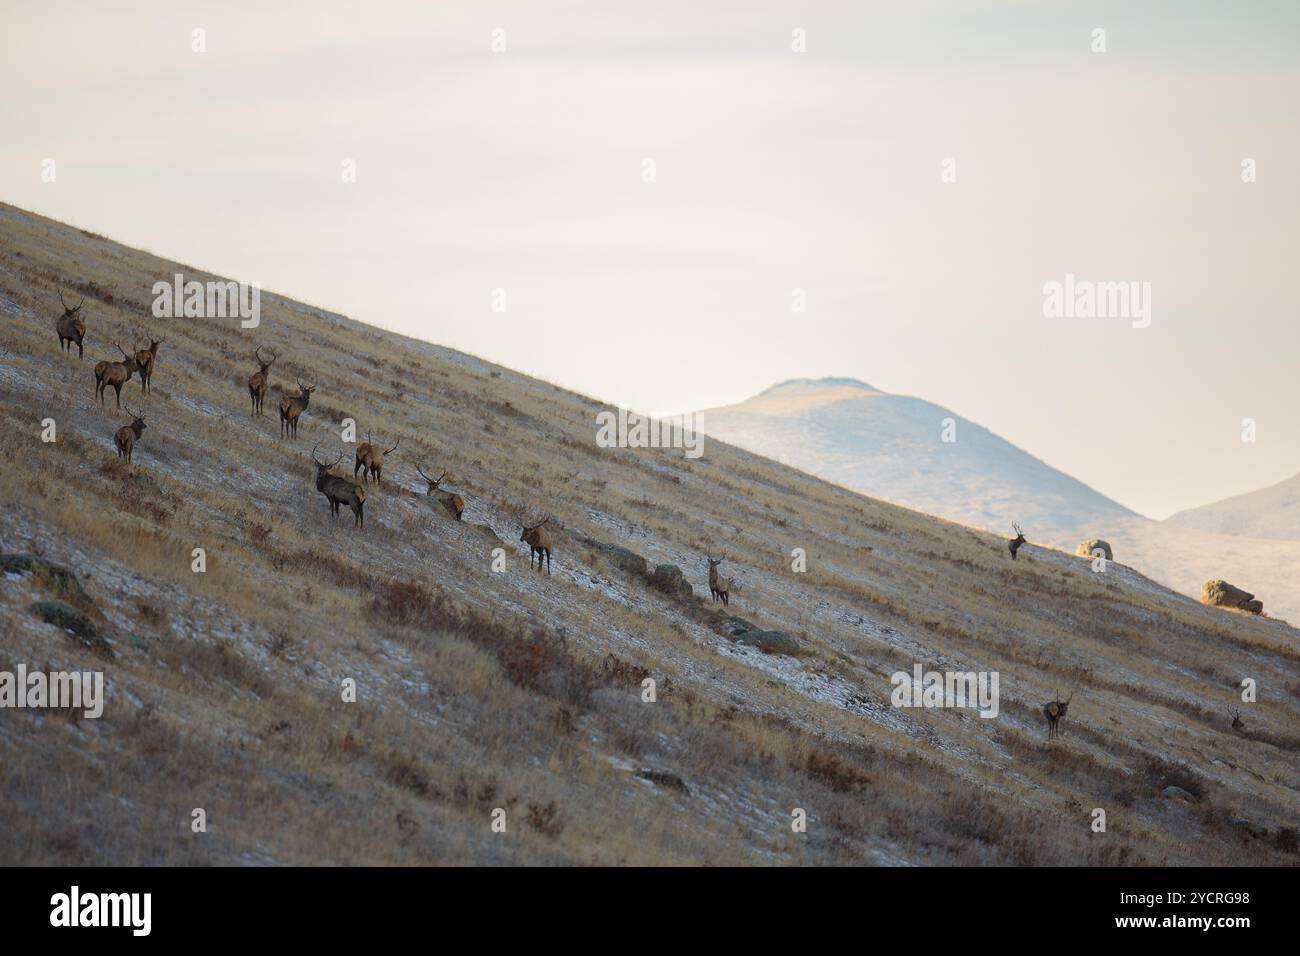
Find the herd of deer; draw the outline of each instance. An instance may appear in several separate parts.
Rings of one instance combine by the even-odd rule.
[[[364,528],[364,506],[369,494],[364,484],[381,482],[385,457],[397,450],[400,440],[386,450],[367,433],[367,441],[356,446],[353,479],[334,475],[331,470],[343,460],[342,452],[329,464],[317,458],[318,441],[311,454],[317,470],[315,489],[326,497],[332,515],[337,517],[344,504],[354,513],[354,527]],[[120,409],[122,387],[135,373],[140,376],[142,393],[149,394],[158,351],[165,339],[149,339],[150,347],[129,353],[114,341],[110,342],[122,355],[121,362],[100,361],[95,366],[96,398],[102,407],[106,388],[112,386]],[[79,359],[84,356],[85,322],[81,315],[84,295],[75,307],[68,305],[59,291],[59,298],[65,312],[55,322],[61,349],[68,354],[75,343]],[[307,385],[297,378],[298,394],[284,396],[279,403],[280,439],[295,439],[299,422],[317,385]],[[546,573],[550,576],[553,541],[549,516],[534,524],[523,523],[520,541],[530,545],[530,571],[535,558],[539,574],[545,558]],[[279,356],[268,349],[271,358],[263,358],[260,345],[253,353],[259,369],[247,379],[252,415],[262,416],[264,399],[270,385],[270,369]],[[462,520],[465,504],[461,496],[438,487],[446,477],[445,470],[436,480],[424,472],[420,461],[415,468],[427,485],[426,495],[435,499],[455,520]],[[144,416],[126,407],[133,421],[117,430],[114,437],[119,456],[131,462],[133,449],[146,427]],[[730,581],[717,572],[722,560],[706,556],[711,599],[729,607]],[[1049,740],[1059,736],[1059,721],[1066,715],[1072,694],[1065,701],[1055,700],[1044,705]],[[1012,524],[1017,536],[1007,542],[1012,560],[1027,541],[1019,524]],[[1231,712],[1233,731],[1244,730],[1239,711]],[[360,473],[363,484],[354,481]]]

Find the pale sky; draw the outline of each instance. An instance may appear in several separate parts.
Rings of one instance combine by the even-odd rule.
[[[1300,3],[708,2],[185,3],[0,3],[0,199],[384,327],[465,350],[611,402],[660,413],[732,403],[788,377],[841,375],[945,405],[1152,518],[1275,482],[1300,471],[1300,336],[1293,276],[1300,272]],[[1154,314],[1146,330],[1121,319],[1045,319],[1042,286],[1069,273],[1086,280],[1151,282]],[[1258,441],[1241,442],[1242,418],[1257,421]],[[794,288],[806,289],[807,312],[790,311]],[[1244,158],[1256,160],[1257,183],[1241,182]],[[940,181],[944,159],[955,159],[957,182]],[[1093,29],[1105,29],[1106,53],[1092,53]],[[794,29],[806,30],[806,53],[791,51]],[[56,160],[56,182],[41,182],[44,159]],[[356,182],[343,183],[342,160],[356,160]],[[505,290],[507,312],[492,312],[493,289]],[[192,51],[194,28],[206,30],[206,52]],[[505,30],[505,52],[492,52],[493,30]]]

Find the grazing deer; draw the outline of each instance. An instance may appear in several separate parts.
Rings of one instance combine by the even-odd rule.
[[[248,387],[252,404],[252,415],[262,415],[264,398],[269,386],[269,370],[278,357],[273,351],[269,360],[263,359],[260,355],[260,345],[255,351],[255,360],[259,366],[259,371],[252,374],[248,381]]]
[[[117,430],[114,437],[119,456],[131,461],[134,444],[139,440],[146,427],[143,415],[137,413],[127,406],[126,410],[133,418],[131,425],[126,425]]]
[[[342,451],[333,463],[322,463],[316,456],[316,447],[312,453],[312,458],[317,468],[316,487],[327,499],[333,516],[337,517],[342,504],[347,504],[354,514],[354,527],[364,528],[364,519],[363,508],[368,495],[365,488],[348,479],[331,474],[330,470],[343,459]]]
[[[723,559],[714,560],[706,555],[709,567],[708,576],[712,599],[716,601],[721,600],[725,605],[729,605],[729,593],[730,581],[719,574],[717,570]]]
[[[354,480],[359,469],[365,482],[372,478],[376,483],[380,483],[385,456],[394,452],[400,443],[400,438],[395,445],[385,451],[380,445],[373,444],[369,431],[367,434],[368,441],[359,445],[355,453]]]
[[[1048,722],[1049,740],[1059,736],[1058,725],[1060,719],[1066,715],[1069,704],[1073,694],[1065,702],[1055,701],[1047,703],[1044,707],[1044,713]]]
[[[142,392],[148,394],[151,390],[150,380],[152,376],[158,349],[165,339],[150,340],[150,346],[146,349],[137,350],[134,355],[141,380]]]
[[[1235,710],[1229,707],[1229,714],[1232,718],[1232,729],[1239,732],[1245,730],[1245,725],[1240,716],[1240,709]]]
[[[281,399],[279,406],[282,439],[288,436],[296,438],[298,424],[301,414],[308,406],[311,394],[316,390],[316,386],[306,386],[298,378],[299,393],[295,396],[286,396]]]
[[[94,370],[96,382],[96,396],[101,406],[105,403],[104,394],[106,387],[110,385],[115,388],[117,407],[121,409],[120,393],[123,386],[139,368],[135,357],[121,348],[117,341],[110,342],[122,353],[123,360],[119,362],[102,361],[97,363]]]
[[[417,471],[426,482],[428,486],[426,494],[435,497],[457,521],[461,521],[464,509],[464,501],[462,497],[451,492],[439,490],[439,486],[446,476],[445,470],[436,480],[422,472],[422,462],[417,464]]]
[[[1008,546],[1012,559],[1015,560],[1019,549],[1026,541],[1025,537],[1018,524],[1013,524],[1013,528],[1018,536],[1008,542]]]
[[[71,345],[76,344],[79,351],[79,360],[84,357],[83,341],[86,330],[84,319],[80,318],[80,312],[84,303],[84,295],[75,307],[71,307],[64,301],[60,289],[59,297],[65,313],[56,320],[56,329],[60,342],[61,350],[70,353]]]
[[[551,570],[551,554],[553,541],[550,532],[545,526],[550,520],[549,516],[531,527],[524,523],[520,540],[529,544],[530,548],[530,571],[533,558],[536,554],[538,571],[542,571],[542,558],[544,554],[546,561],[546,571],[549,577]]]

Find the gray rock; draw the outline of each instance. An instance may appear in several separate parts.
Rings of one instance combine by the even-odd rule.
[[[1088,557],[1095,557],[1094,551],[1101,550],[1105,559],[1109,561],[1113,560],[1113,553],[1111,545],[1103,539],[1094,538],[1083,541],[1079,544],[1076,550],[1077,555]]]
[[[1180,787],[1171,785],[1164,788],[1161,794],[1167,798],[1191,801],[1196,799],[1191,793]]]
[[[604,553],[615,566],[629,573],[646,578],[649,574],[649,565],[645,558],[629,549],[616,544],[608,543],[596,543],[597,549]]]
[[[102,619],[102,613],[96,604],[83,589],[75,573],[64,567],[33,554],[0,554],[0,573],[32,574],[49,594],[98,619]]]
[[[1263,605],[1255,596],[1222,580],[1217,579],[1203,582],[1200,600],[1203,604],[1245,610],[1251,613],[1258,614],[1262,612]]]
[[[673,773],[659,769],[646,767],[641,769],[637,773],[638,777],[648,780],[661,787],[678,790],[689,797],[691,791],[681,777]]]
[[[692,587],[685,579],[682,571],[678,566],[671,564],[659,564],[650,578],[651,585],[666,594],[679,600],[688,601],[694,598],[694,592]]]
[[[797,640],[780,630],[751,630],[736,636],[735,640],[737,644],[756,647],[765,653],[784,654],[794,656],[798,654],[800,650]]]
[[[1226,820],[1229,825],[1245,830],[1253,837],[1267,837],[1270,831],[1264,826],[1244,818],[1231,816]]]
[[[82,645],[102,656],[113,657],[113,651],[107,639],[98,626],[84,612],[62,601],[45,601],[33,603],[29,608],[30,612],[45,622],[57,626],[79,639]]]

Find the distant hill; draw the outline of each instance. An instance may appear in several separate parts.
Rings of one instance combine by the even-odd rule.
[[[890,394],[851,378],[789,379],[737,404],[704,410],[704,430],[722,440],[778,460],[860,492],[963,523],[1004,532],[1016,521],[1038,540],[1067,542],[1079,534],[1100,533],[1117,520],[1137,517],[1135,513],[957,413],[922,399]]]
[[[1222,534],[1268,539],[1300,541],[1300,473],[1279,483],[1254,491],[1195,508],[1179,512],[1167,519],[1166,523],[1172,526],[1210,531]]]

